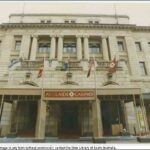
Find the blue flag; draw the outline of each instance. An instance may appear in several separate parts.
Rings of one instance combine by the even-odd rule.
[[[66,61],[64,63],[64,70],[67,71],[69,67],[69,63],[70,62]]]

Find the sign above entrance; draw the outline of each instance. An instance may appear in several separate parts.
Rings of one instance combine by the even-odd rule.
[[[67,99],[71,99],[69,100],[76,99],[84,100],[82,99],[87,100],[85,99],[89,100],[93,100],[95,97],[95,91],[93,90],[60,90],[46,91],[45,89],[44,94],[44,98],[48,100],[51,99],[49,100],[54,99],[59,99],[57,100]]]

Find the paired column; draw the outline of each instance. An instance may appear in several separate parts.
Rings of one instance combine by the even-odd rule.
[[[23,35],[21,45],[21,50],[19,56],[19,58],[23,58],[28,59],[29,52],[30,42],[31,40],[30,35]]]
[[[58,37],[58,52],[57,50],[58,61],[62,61],[63,53],[63,36],[62,35]]]
[[[84,48],[84,59],[89,60],[89,45],[88,36],[84,36],[84,44],[83,42]]]
[[[117,46],[117,42],[115,41],[117,41],[115,36],[110,36],[108,37],[110,46],[109,45],[110,49],[111,60],[114,60],[112,59],[116,56],[117,57],[118,56],[117,53],[118,55],[117,51],[118,47]]]
[[[10,54],[14,47],[14,41],[15,43],[14,38],[14,36],[12,35],[7,35],[7,33],[3,39],[3,41],[1,47],[1,51],[2,49],[1,54],[1,61],[4,62],[9,62]]]
[[[77,36],[77,59],[79,62],[82,58],[82,47],[81,36]]]
[[[55,59],[56,47],[56,37],[57,36],[53,35],[51,37],[51,43],[50,54],[50,58],[51,60]]]
[[[136,51],[135,43],[132,37],[128,36],[125,37],[126,43],[128,56],[130,68],[131,70],[131,74],[134,76],[138,76],[140,71],[139,65],[138,58]]]
[[[142,44],[141,42],[142,46],[142,50],[144,51],[145,55],[145,61],[146,69],[149,76],[150,74],[150,60],[149,62],[150,58],[149,51],[148,41],[144,38],[142,40]]]
[[[33,39],[31,49],[30,60],[34,60],[32,61],[36,60],[37,47],[37,43],[38,39],[37,41],[38,37],[35,35],[34,34]]]
[[[46,114],[46,102],[42,100],[39,100],[38,103],[38,110],[37,115],[36,128],[35,137],[38,139],[44,139],[45,137],[45,128]]]
[[[107,43],[106,39],[107,37],[106,36],[102,36],[102,46],[103,58],[105,61],[109,61],[109,56]]]

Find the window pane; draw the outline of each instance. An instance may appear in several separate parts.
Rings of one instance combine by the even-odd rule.
[[[38,52],[41,53],[49,53],[50,51],[50,43],[39,43]]]
[[[145,65],[145,63],[143,62],[138,63],[140,64],[141,75],[146,75],[147,73]]]
[[[97,54],[101,52],[100,45],[99,43],[89,43],[89,52],[92,54]]]
[[[137,51],[141,51],[142,49],[141,50],[141,46],[140,42],[135,42],[136,49]]]
[[[150,42],[148,42],[149,50],[150,48]]]
[[[122,41],[119,41],[118,43],[118,47],[119,51],[124,51],[124,46]]]
[[[20,51],[21,47],[21,41],[16,41],[15,45],[15,49],[16,51]]]
[[[64,43],[63,50],[64,53],[76,53],[76,44],[74,43]]]

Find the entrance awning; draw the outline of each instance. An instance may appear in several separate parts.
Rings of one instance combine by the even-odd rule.
[[[3,88],[1,89],[0,90],[0,95],[41,95],[41,91],[42,92],[40,88]]]
[[[97,95],[139,95],[141,94],[141,90],[140,88],[132,87],[125,87],[121,86],[111,85],[112,86],[102,87],[97,89]],[[0,91],[0,95],[41,95],[42,91],[42,89],[37,87],[27,88],[21,88],[15,87],[17,88],[1,88]],[[59,90],[64,91],[62,90],[66,91],[68,90],[69,91],[71,90],[76,91],[96,91],[96,90],[92,88],[93,89],[47,89],[45,90],[52,91],[61,91]],[[150,94],[149,92],[149,96],[150,98]]]
[[[140,95],[141,93],[141,89],[140,88],[132,87],[126,86],[128,87],[122,86],[110,85],[112,86],[102,87],[98,89],[97,90],[97,95]]]

